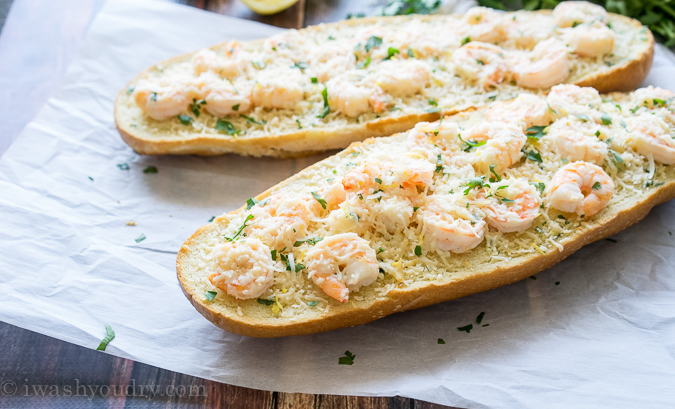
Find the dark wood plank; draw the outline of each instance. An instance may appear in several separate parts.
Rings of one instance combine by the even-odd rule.
[[[241,2],[237,0],[209,0],[207,6],[208,10],[221,14],[260,22],[284,28],[303,28],[305,19],[305,4],[306,0],[300,0],[293,6],[277,14],[264,16],[257,14],[252,11],[245,5]]]

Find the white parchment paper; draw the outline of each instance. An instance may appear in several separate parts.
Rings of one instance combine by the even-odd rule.
[[[106,352],[163,368],[246,387],[291,392],[361,395],[400,395],[450,405],[473,408],[672,407],[675,397],[675,235],[675,202],[658,206],[644,221],[614,237],[617,243],[603,240],[582,249],[567,260],[529,280],[462,299],[396,315],[363,326],[308,336],[265,340],[234,335],[218,329],[196,312],[181,293],[175,275],[175,254],[185,239],[213,216],[239,207],[244,201],[323,157],[317,156],[296,160],[255,159],[235,157],[140,157],[124,144],[116,131],[112,114],[115,95],[136,73],[161,60],[236,37],[244,40],[273,35],[279,29],[255,23],[228,18],[181,6],[144,0],[110,0],[95,20],[61,88],[0,160],[0,320],[93,349],[104,335],[103,322],[111,325],[118,334]],[[654,67],[646,82],[674,89],[675,60],[659,47]],[[338,358],[347,349],[356,355],[354,366],[338,365]],[[486,327],[476,324],[475,317],[484,310]],[[456,329],[472,322],[475,328],[469,334]],[[141,172],[148,165],[157,166],[157,175]],[[119,163],[129,163],[130,170],[119,170]],[[148,239],[134,242],[143,233]]]

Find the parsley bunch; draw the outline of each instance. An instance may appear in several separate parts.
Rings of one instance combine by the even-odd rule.
[[[378,8],[375,12],[375,15],[388,16],[418,14],[432,14],[441,6],[441,0],[391,0],[386,6]]]
[[[667,47],[675,47],[675,0],[592,0],[593,3],[603,6],[607,11],[636,19],[650,28],[653,32],[657,34]],[[523,0],[522,2],[514,0],[478,0],[478,3],[482,6],[503,10],[513,10],[521,8],[528,10],[549,9],[553,8],[562,2],[558,0]]]

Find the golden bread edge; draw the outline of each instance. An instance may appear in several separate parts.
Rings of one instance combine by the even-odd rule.
[[[563,252],[552,250],[545,254],[534,253],[519,263],[497,263],[502,265],[486,272],[476,272],[447,283],[420,282],[406,288],[390,291],[385,300],[375,300],[367,307],[356,307],[341,310],[303,321],[291,321],[280,319],[273,321],[253,322],[231,310],[226,314],[215,310],[203,299],[205,295],[191,293],[182,270],[182,261],[187,258],[192,245],[211,225],[202,226],[185,242],[178,253],[176,266],[178,279],[183,292],[193,306],[206,318],[217,326],[229,332],[246,336],[268,338],[311,334],[346,327],[364,324],[394,313],[419,308],[485,291],[523,280],[560,262],[585,245],[610,236],[636,223],[645,217],[654,206],[675,198],[675,181],[669,181],[638,199],[633,206],[620,208],[619,212],[603,213],[593,222],[593,226],[582,233],[576,233],[564,242]],[[255,199],[262,200],[274,191],[295,181],[314,169],[320,167],[328,158],[309,167],[262,193]],[[334,156],[344,157],[363,145],[376,143],[378,139],[373,138],[361,143],[356,143]],[[228,222],[230,217],[243,209],[241,208],[218,218],[213,223]]]
[[[146,138],[121,120],[118,109],[119,102],[125,95],[129,86],[145,76],[159,65],[165,65],[192,56],[192,52],[159,63],[142,72],[126,85],[118,94],[115,104],[115,120],[122,139],[138,153],[148,155],[181,154],[192,154],[206,156],[212,156],[230,153],[256,157],[266,156],[285,158],[298,157],[333,149],[343,149],[351,143],[373,137],[386,136],[411,129],[417,122],[434,121],[440,118],[439,113],[414,114],[390,118],[383,118],[360,125],[352,125],[339,129],[308,129],[297,132],[252,138],[227,138],[219,136],[197,136],[181,139]],[[634,90],[644,80],[651,66],[654,52],[654,38],[651,31],[646,29],[649,44],[647,50],[636,59],[613,67],[610,72],[591,74],[574,84],[593,87],[602,93]],[[381,22],[386,17],[370,17],[370,18],[348,20],[327,24],[323,26],[354,25]],[[610,13],[612,17],[622,19],[635,26],[642,25],[636,20]],[[445,116],[455,114],[459,110],[451,110],[441,113]],[[313,26],[302,30],[308,31],[319,30],[322,26]],[[211,47],[212,50],[222,47],[224,43]],[[424,21],[436,16],[423,16]],[[543,15],[551,11],[537,11]],[[261,42],[265,40],[254,40],[249,43]],[[397,16],[399,20],[407,16]]]

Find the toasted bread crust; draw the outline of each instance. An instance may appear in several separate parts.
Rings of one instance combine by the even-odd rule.
[[[364,140],[371,137],[384,136],[410,129],[417,123],[423,121],[434,121],[440,119],[440,113],[411,114],[392,118],[382,118],[362,124],[336,129],[307,129],[285,134],[242,138],[230,138],[213,135],[206,136],[200,135],[181,139],[151,138],[145,137],[134,128],[124,122],[120,116],[118,106],[129,85],[144,77],[158,65],[164,65],[189,57],[192,53],[173,58],[151,67],[134,78],[118,95],[115,106],[115,118],[117,127],[124,141],[140,154],[151,155],[178,154],[192,154],[210,156],[232,153],[253,157],[267,156],[287,158],[303,156],[327,150],[345,148],[351,143]],[[649,45],[646,51],[636,59],[613,67],[609,72],[591,74],[573,84],[581,86],[591,86],[603,93],[633,90],[644,80],[651,66],[654,52],[654,36],[647,30]],[[384,19],[403,19],[407,16],[373,17],[326,24],[326,26],[368,24],[376,24]],[[623,19],[633,25],[641,25],[636,20],[613,14],[612,18]],[[302,30],[310,31],[319,30],[321,26],[314,26]],[[455,114],[458,110],[442,111],[443,115]],[[420,16],[424,21],[439,17],[436,16]],[[550,10],[542,10],[533,13],[549,14]],[[210,47],[215,50],[223,45]]]
[[[394,313],[418,308],[462,297],[513,283],[527,278],[558,263],[585,245],[612,235],[636,223],[645,217],[654,206],[675,198],[675,181],[670,181],[644,195],[632,205],[599,217],[590,228],[582,233],[577,232],[566,241],[562,252],[553,250],[545,254],[536,253],[519,262],[501,263],[490,269],[474,272],[455,279],[442,282],[419,282],[405,288],[390,291],[385,300],[376,300],[365,306],[353,306],[347,309],[335,310],[316,318],[294,321],[282,319],[274,320],[251,320],[239,315],[234,311],[220,312],[203,300],[203,294],[192,294],[183,266],[193,246],[213,225],[206,225],[195,232],[184,244],[178,254],[176,266],[179,283],[190,303],[207,319],[224,330],[241,335],[267,338],[308,334],[367,323]],[[255,199],[262,200],[273,192],[302,178],[304,174],[322,166],[323,161],[317,163],[259,195]],[[376,143],[377,139],[373,138],[353,145],[335,156],[345,157],[364,145]],[[242,209],[238,209],[225,216],[216,219],[214,223],[227,223],[230,217]]]

